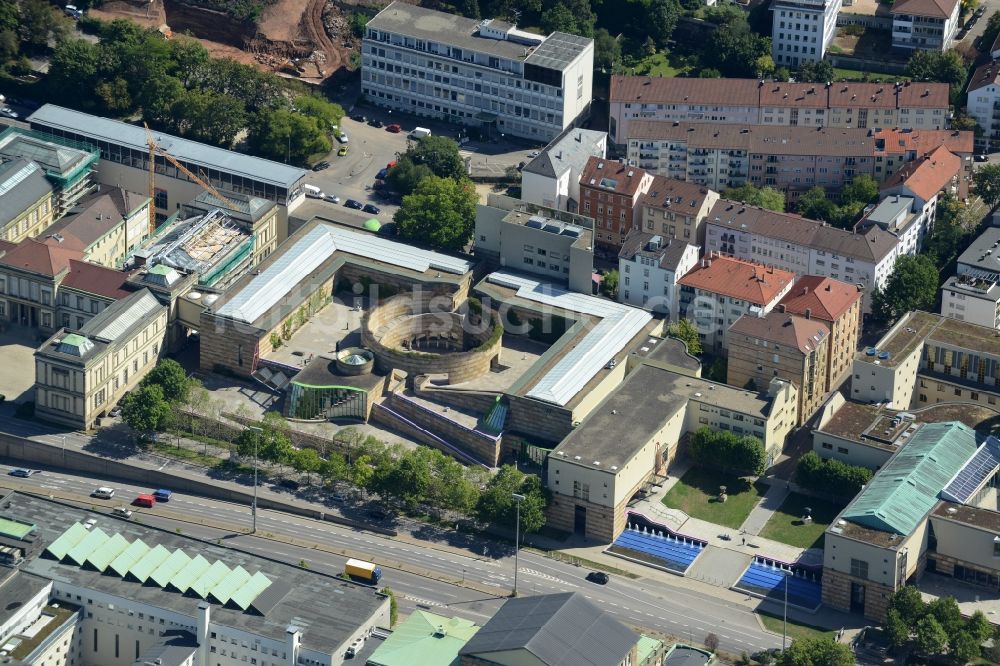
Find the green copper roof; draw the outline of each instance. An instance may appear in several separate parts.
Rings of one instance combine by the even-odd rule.
[[[211,568],[211,563],[199,554],[192,558],[189,564],[172,578],[169,583],[169,587],[172,587],[180,592],[184,593],[192,586],[190,585]]]
[[[111,562],[109,566],[114,573],[122,577],[129,573],[130,568],[151,549],[140,540],[136,540],[129,545],[126,549]]]
[[[141,583],[145,584],[151,575],[170,555],[170,551],[161,545],[157,545],[139,559],[129,570],[129,574]]]
[[[424,611],[416,610],[388,636],[369,658],[367,664],[375,666],[411,666],[416,663],[437,666],[457,666],[459,662],[459,652],[480,628],[470,621],[460,618],[449,618]]]
[[[242,610],[247,610],[250,606],[253,600],[264,590],[271,585],[271,581],[265,576],[261,572],[257,572],[232,595],[231,601]]]
[[[87,529],[83,527],[82,523],[76,522],[46,548],[46,551],[52,555],[58,560],[62,560],[72,548],[82,541],[89,533]]]
[[[977,449],[975,431],[959,422],[925,424],[881,469],[842,514],[842,518],[873,529],[908,536],[923,519],[938,500],[938,495]]]
[[[191,562],[190,557],[181,550],[177,550],[172,552],[168,558],[150,574],[150,579],[160,587],[164,588],[170,583],[171,579],[181,571]]]
[[[127,539],[116,533],[99,548],[87,557],[87,562],[97,570],[103,572],[113,560],[128,548],[130,544]]]
[[[81,541],[68,551],[66,556],[77,565],[81,566],[86,562],[88,557],[104,545],[111,538],[105,532],[95,527],[90,530],[88,535]]]
[[[660,649],[664,642],[646,635],[641,635],[637,644],[637,656],[636,663],[642,664],[649,658],[652,653]]]

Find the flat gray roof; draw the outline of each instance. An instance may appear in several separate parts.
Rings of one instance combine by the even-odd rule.
[[[9,223],[53,190],[38,164],[26,160],[22,158],[17,158],[9,162],[0,163],[0,228]]]
[[[524,61],[531,46],[525,44],[479,36],[480,21],[395,1],[380,12],[367,23],[367,28],[394,33],[413,38],[497,56],[517,61]],[[493,25],[501,28],[500,22]]]
[[[553,33],[527,57],[524,63],[561,71],[570,64],[593,43],[591,39],[560,32]]]
[[[900,213],[909,210],[915,200],[911,197],[903,196],[888,196],[876,206],[866,219],[881,224],[892,224]]]
[[[984,271],[990,273],[1000,273],[1000,227],[987,227],[958,258],[958,264],[963,264],[974,270]]]
[[[302,645],[307,648],[329,653],[336,649],[382,606],[385,600],[371,588],[326,575],[163,530],[75,508],[57,502],[14,492],[6,497],[11,506],[5,510],[7,514],[38,524],[39,538],[48,545],[75,523],[94,518],[99,528],[108,534],[117,533],[129,541],[140,539],[149,546],[161,545],[169,551],[180,549],[191,555],[198,554],[210,561],[221,561],[232,569],[239,565],[251,572],[259,571],[272,581],[270,588],[284,593],[263,616],[244,612],[215,603],[211,605],[211,622],[281,641],[285,640],[287,627],[292,624],[302,630]],[[100,591],[110,595],[163,608],[195,618],[200,599],[96,571],[37,556],[20,566],[23,571],[47,578]]]
[[[305,176],[305,170],[273,161],[247,155],[159,132],[153,131],[153,135],[159,145],[177,159],[258,181],[289,189]],[[145,129],[135,125],[74,110],[52,104],[46,104],[27,118],[33,127],[47,128],[76,133],[89,138],[119,145],[143,152],[148,152]]]

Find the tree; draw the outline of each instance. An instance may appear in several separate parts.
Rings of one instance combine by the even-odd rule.
[[[917,81],[930,81],[948,83],[950,88],[953,99],[961,93],[967,76],[967,69],[961,55],[954,48],[944,51],[916,50],[907,63],[907,74]]]
[[[771,76],[774,72],[776,66],[772,57],[770,54],[765,54],[758,57],[755,63],[759,79]]]
[[[430,135],[417,142],[403,154],[415,164],[427,166],[434,175],[443,178],[462,180],[468,176],[464,160],[459,153],[458,144],[452,138],[435,135]]]
[[[697,464],[716,469],[726,473],[736,473],[743,475],[756,476],[762,474],[766,466],[766,451],[762,442],[754,436],[740,436],[728,431],[715,432],[706,427],[701,427],[689,439],[689,454]]]
[[[805,638],[796,640],[785,650],[779,655],[776,662],[778,666],[852,666],[855,662],[854,655],[849,646],[836,642],[831,638],[824,637],[822,638]]]
[[[927,656],[931,656],[939,654],[943,652],[948,641],[948,635],[937,620],[932,616],[928,615],[919,620],[916,626],[917,645],[921,653]]]
[[[904,624],[908,627],[915,627],[918,622],[926,613],[926,604],[917,588],[912,585],[907,585],[894,592],[889,601],[888,609],[896,611]]]
[[[557,31],[566,33],[582,35],[582,30],[578,23],[577,18],[563,3],[557,2],[540,16],[540,23],[543,31],[547,34]]]
[[[52,56],[46,82],[56,94],[58,99],[65,101],[74,100],[79,108],[93,108],[95,104],[92,96],[100,62],[100,54],[97,46],[85,40],[79,39],[69,39],[58,44]]]
[[[946,267],[962,250],[976,225],[968,220],[969,209],[951,193],[945,193],[938,198],[936,219],[933,230],[924,245],[924,252],[931,258],[939,269]]]
[[[873,177],[867,174],[854,176],[841,190],[841,199],[843,203],[854,202],[861,204],[866,204],[876,199],[879,193],[879,189],[878,184]]]
[[[397,161],[397,165],[389,170],[386,180],[391,190],[405,196],[412,193],[421,181],[434,174],[428,166],[423,164],[415,164],[409,156],[404,155]]]
[[[620,281],[620,276],[618,270],[611,270],[604,274],[601,283],[601,292],[607,296],[612,298],[617,294]]]
[[[883,626],[885,636],[891,646],[896,649],[900,648],[908,642],[910,635],[909,627],[902,619],[899,613],[896,609],[889,609],[886,616],[886,620]]]
[[[810,451],[801,457],[796,467],[795,476],[796,482],[804,487],[819,492],[825,492],[846,499],[852,498],[859,492],[861,488],[871,480],[872,472],[865,467],[850,465],[835,459],[822,460],[814,451]]]
[[[787,67],[780,67],[776,69],[773,77],[775,81],[786,82],[791,78],[791,73]]]
[[[826,60],[812,61],[807,60],[802,63],[796,73],[796,81],[816,83],[826,83],[834,80],[835,74],[834,68],[830,62]]]
[[[838,213],[836,205],[827,198],[825,190],[822,187],[816,186],[811,188],[801,195],[796,203],[796,210],[799,215],[811,219],[830,222],[838,217]]]
[[[893,322],[907,312],[914,310],[930,310],[934,305],[937,295],[939,280],[939,274],[932,260],[926,255],[909,256],[905,255],[898,258],[884,288],[874,290],[872,297],[872,313],[884,322]]]
[[[394,217],[398,234],[405,240],[421,241],[436,249],[462,251],[470,239],[473,232],[478,195],[470,182],[430,176],[420,181],[413,193],[404,197],[402,204]]]
[[[953,635],[950,644],[952,654],[963,664],[971,661],[981,655],[980,642],[967,631],[961,631]]]
[[[360,12],[352,12],[349,17],[348,22],[352,35],[357,38],[361,38],[364,36],[365,28],[369,19],[368,16]],[[470,16],[470,15],[463,12],[466,16]],[[474,17],[479,17],[475,15],[471,15]]]
[[[63,22],[63,17],[59,11],[51,5],[43,0],[23,0],[20,4],[20,13],[19,30],[21,42],[30,48],[39,49],[46,48],[50,38],[55,33],[66,32],[66,27]]]
[[[737,5],[729,3],[725,3],[704,7],[704,21],[718,25],[722,25],[734,22],[746,21],[746,16],[743,10]]]
[[[328,133],[323,131],[318,120],[313,117],[292,112],[286,109],[279,109],[256,114],[250,128],[249,143],[256,153],[275,160],[286,161],[303,162],[313,155],[329,152],[332,147],[332,142]]]
[[[650,34],[661,48],[666,46],[676,28],[681,12],[680,4],[676,0],[651,0],[647,16],[647,28]]]
[[[960,609],[956,601],[953,597],[948,596],[935,599],[927,605],[927,613],[935,618],[949,636],[954,636],[964,627],[965,622]]]
[[[292,460],[293,467],[296,471],[307,474],[307,483],[311,483],[311,475],[319,471],[323,462],[316,450],[312,448],[302,448],[294,453]]]
[[[188,377],[182,366],[174,360],[169,358],[162,360],[147,374],[142,383],[146,385],[158,385],[162,389],[164,398],[169,402],[175,404],[182,403],[186,401],[194,384]]]
[[[719,26],[706,41],[705,49],[702,54],[703,65],[718,69],[725,77],[756,77],[756,62],[759,57],[770,53],[770,39],[755,33],[745,20],[733,20]]]
[[[431,470],[427,460],[416,451],[408,451],[393,467],[387,476],[387,480],[393,494],[401,500],[409,509],[427,499],[432,479]]]
[[[325,132],[333,132],[334,127],[339,125],[345,113],[343,108],[338,104],[329,101],[316,94],[298,96],[294,103],[298,113],[315,119],[319,128]]]
[[[757,187],[749,182],[739,187],[725,189],[722,197],[761,208],[778,212],[785,212],[785,197],[784,193],[769,186]]]
[[[667,334],[671,337],[677,338],[686,344],[688,352],[696,357],[702,353],[702,347],[700,338],[696,324],[688,319],[681,319],[675,323],[668,325],[667,330]]]
[[[980,48],[985,49],[990,47],[1000,33],[1000,11],[995,11],[990,15],[983,33],[980,39]]]
[[[594,64],[595,68],[603,70],[612,70],[614,63],[621,61],[621,45],[619,41],[615,36],[611,35],[607,29],[603,28],[599,28],[594,35],[594,49],[595,53]]]
[[[492,478],[481,493],[476,506],[476,515],[483,523],[490,523],[506,529],[513,529],[516,521],[517,508],[511,494],[516,493],[526,496],[520,506],[521,529],[523,533],[535,532],[545,524],[544,510],[547,504],[547,499],[538,477],[525,475],[512,465],[503,465]]]
[[[154,432],[159,431],[171,412],[170,404],[165,400],[162,388],[157,385],[142,386],[127,394],[123,402],[121,415],[124,422],[142,438],[148,438]]]
[[[398,619],[398,603],[395,594],[392,589],[388,587],[384,587],[381,592],[388,596],[390,601],[390,628],[395,625]]]
[[[977,610],[973,614],[966,622],[965,629],[978,643],[985,641],[990,638],[993,632],[993,627],[982,611]]]
[[[717,651],[719,644],[719,640],[718,636],[714,633],[710,633],[706,635],[704,640],[704,644],[707,649],[712,652]]]
[[[326,460],[322,461],[319,471],[319,473],[325,482],[331,485],[350,478],[351,470],[343,456],[338,453],[334,452],[329,454]]]
[[[991,209],[995,208],[1000,201],[1000,164],[987,164],[976,170],[973,175],[973,180],[976,192]]]

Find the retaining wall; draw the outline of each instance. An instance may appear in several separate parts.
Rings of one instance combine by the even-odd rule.
[[[472,429],[447,417],[414,402],[399,394],[393,394],[388,403],[392,409],[440,436],[450,443],[460,447],[477,459],[492,467],[497,465],[500,451],[501,438]]]

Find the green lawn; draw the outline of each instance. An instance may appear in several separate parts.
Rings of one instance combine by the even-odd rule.
[[[791,493],[761,531],[760,536],[801,548],[823,547],[824,531],[836,517],[843,505],[806,496],[798,493]],[[801,520],[805,507],[811,507],[813,520],[811,524],[803,524]]]
[[[789,619],[787,623],[787,635],[790,641],[806,638],[822,638],[827,637],[836,640],[836,631],[823,629],[804,624],[799,623]],[[757,613],[760,617],[766,629],[771,632],[781,635],[783,627],[783,617],[779,614],[774,614],[758,610]]]
[[[882,82],[893,81],[909,81],[910,77],[898,74],[889,74],[874,72],[867,72],[860,70],[856,70],[840,68],[834,68],[836,80],[841,81],[862,81],[867,73],[870,81],[882,80]]]
[[[692,69],[683,59],[664,52],[658,52],[638,62],[633,66],[627,68],[627,73],[631,73],[633,67],[636,75],[643,75],[673,77],[677,76]]]
[[[756,504],[766,491],[767,486],[758,482],[753,484],[741,478],[694,466],[668,492],[662,500],[666,506],[682,510],[690,516],[735,529],[740,527]],[[726,485],[728,498],[726,502],[718,502],[719,485]]]

